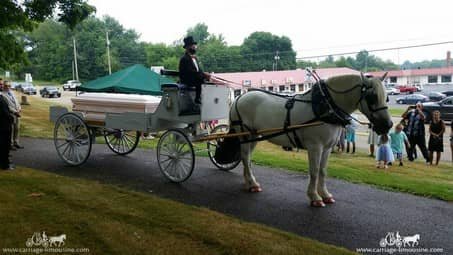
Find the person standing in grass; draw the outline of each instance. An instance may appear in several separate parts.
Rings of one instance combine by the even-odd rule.
[[[5,81],[3,86],[3,90],[2,93],[4,97],[4,98],[8,104],[11,115],[13,119],[12,129],[11,142],[11,150],[21,149],[25,148],[23,146],[19,144],[20,129],[21,107],[20,103],[19,102],[12,91],[10,90],[11,86],[9,81]]]
[[[409,118],[408,129],[408,133],[409,133],[408,137],[410,144],[410,152],[408,156],[410,161],[414,161],[414,153],[416,149],[416,146],[418,146],[426,162],[429,163],[428,151],[426,147],[425,131],[425,127],[424,123],[425,119],[425,114],[423,111],[423,106],[421,103],[417,103],[415,107],[410,107],[403,113],[402,118]]]
[[[453,162],[453,121],[451,121],[450,126],[451,126],[450,137],[450,142],[451,156],[452,164]]]
[[[9,159],[10,148],[12,128],[13,119],[10,113],[9,108],[7,101],[0,92],[0,169],[7,170],[13,170],[14,168]]]
[[[399,161],[399,166],[403,166],[403,150],[404,146],[408,147],[409,145],[408,139],[406,135],[403,131],[403,126],[400,122],[399,124],[397,124],[394,131],[389,134],[390,139],[391,143],[391,148],[395,158]]]
[[[354,154],[356,149],[356,140],[355,135],[358,124],[353,118],[348,125],[346,127],[346,143],[347,141],[346,148],[346,152],[349,153],[350,151],[350,146],[352,143],[352,152],[350,153]]]
[[[377,162],[376,167],[378,168],[382,168],[387,169],[389,164],[393,162],[394,158],[392,150],[390,144],[390,139],[388,134],[384,134],[379,136],[378,148],[376,154],[376,160]]]
[[[369,147],[370,157],[374,157],[375,151],[375,147],[378,143],[378,134],[373,130],[373,126],[370,122],[370,124],[368,124],[369,131],[368,136],[368,141]]]
[[[440,116],[440,112],[436,110],[436,111],[433,112],[433,118],[431,123],[429,127],[429,132],[430,134],[428,146],[429,154],[429,162],[432,166],[433,160],[434,152],[436,152],[436,163],[434,164],[438,165],[441,155],[443,151],[443,135],[445,131],[445,123],[441,120]]]

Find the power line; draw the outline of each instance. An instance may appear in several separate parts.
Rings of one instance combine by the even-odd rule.
[[[365,50],[368,52],[376,52],[389,51],[396,50],[413,48],[424,47],[440,45],[453,43],[453,41],[446,41],[444,42],[431,43],[425,44],[413,45],[397,47],[385,48],[379,49]],[[320,58],[332,56],[337,56],[350,55],[357,54],[361,51],[355,51],[353,52],[337,53],[333,54],[329,54],[313,56],[303,57],[299,57],[295,59],[297,60],[310,59],[316,58]]]

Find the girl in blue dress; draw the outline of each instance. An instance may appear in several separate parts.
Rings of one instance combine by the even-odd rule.
[[[382,168],[386,169],[388,168],[388,164],[394,161],[394,157],[393,152],[390,145],[390,139],[387,133],[383,135],[379,136],[378,143],[378,149],[376,155],[376,159],[377,163],[376,167],[378,168]]]

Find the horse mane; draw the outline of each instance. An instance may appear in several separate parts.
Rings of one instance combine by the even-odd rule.
[[[347,75],[334,76],[327,79],[327,81],[326,81],[330,88],[343,90],[348,88],[362,83],[363,82],[360,75],[349,74]]]

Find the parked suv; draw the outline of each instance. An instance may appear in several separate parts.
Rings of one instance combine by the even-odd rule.
[[[432,112],[436,110],[439,110],[441,114],[441,118],[444,120],[448,120],[453,121],[453,96],[450,96],[438,102],[435,102],[423,103],[423,111],[427,114],[426,118],[426,122],[430,121],[432,117]]]
[[[70,91],[76,90],[77,87],[81,85],[81,83],[79,81],[75,80],[71,80],[67,81],[64,85],[63,83],[63,90],[67,91],[68,90],[72,90]]]

